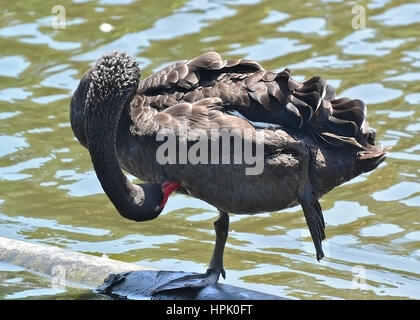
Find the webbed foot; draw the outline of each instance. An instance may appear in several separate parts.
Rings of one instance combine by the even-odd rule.
[[[218,281],[221,274],[225,280],[226,276],[225,270],[222,268],[215,269],[209,268],[206,273],[202,274],[188,274],[188,275],[173,279],[165,283],[158,285],[153,291],[154,294],[159,292],[173,290],[190,288],[195,289],[206,287],[206,286],[216,284]]]

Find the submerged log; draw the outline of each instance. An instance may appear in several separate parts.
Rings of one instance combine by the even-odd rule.
[[[135,299],[165,299],[182,300],[189,299],[202,300],[209,299],[213,300],[226,299],[236,300],[249,299],[262,299],[267,300],[282,299],[279,297],[225,284],[218,284],[199,289],[187,288],[162,292],[154,293],[154,288],[165,282],[191,274],[183,272],[151,270],[138,265],[71,251],[52,246],[5,238],[0,236],[0,261],[6,262],[49,277],[57,276],[57,270],[62,270],[66,286],[73,287],[84,286],[114,298]]]
[[[29,271],[36,272],[48,277],[52,277],[57,276],[57,272],[60,272],[65,281],[66,286],[80,285],[85,286],[90,288],[94,288],[101,284],[110,274],[141,269],[148,269],[137,265],[118,261],[63,249],[58,247],[33,243],[29,242],[6,238],[0,236],[0,261],[6,262],[14,265],[22,267]]]
[[[155,292],[155,288],[172,280],[195,274],[195,273],[172,271],[140,270],[110,275],[98,289],[100,293],[111,296],[115,298],[130,299],[174,300],[278,300],[283,299],[280,297],[221,283],[201,288],[190,288],[188,287],[180,289]]]

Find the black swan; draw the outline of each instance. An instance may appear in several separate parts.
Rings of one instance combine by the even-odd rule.
[[[286,69],[278,73],[267,71],[257,62],[244,59],[224,61],[217,52],[209,52],[190,60],[177,62],[140,81],[140,71],[135,60],[124,52],[115,51],[102,56],[93,67],[84,74],[72,98],[70,116],[73,132],[82,145],[88,149],[98,178],[106,194],[123,217],[137,221],[154,220],[161,212],[170,194],[176,190],[204,200],[218,209],[221,217],[215,222],[216,244],[207,273],[167,282],[158,290],[166,290],[182,287],[200,287],[217,282],[221,273],[224,278],[223,253],[228,233],[229,220],[228,213],[247,214],[279,210],[300,204],[314,243],[318,261],[324,256],[321,241],[325,238],[323,214],[318,199],[333,188],[363,173],[375,169],[385,158],[386,148],[374,145],[375,134],[366,121],[366,106],[362,101],[335,97],[335,92],[321,77],[315,77],[302,83],[290,77],[291,70]],[[235,131],[242,141],[250,143],[254,151],[263,146],[263,171],[259,174],[249,175],[244,172],[247,165],[243,163],[208,162],[161,163],[156,156],[164,141],[156,138],[161,130],[175,134],[177,146],[183,143],[189,151],[198,140],[198,132],[217,131],[210,139],[223,149],[221,130]],[[121,168],[148,183],[136,185],[127,180]],[[228,152],[232,157],[235,151],[229,146]],[[258,134],[263,134],[263,141],[256,139]],[[246,130],[250,135],[242,135]]]

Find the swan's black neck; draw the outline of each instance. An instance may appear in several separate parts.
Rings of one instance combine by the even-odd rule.
[[[122,172],[117,158],[116,141],[117,133],[122,111],[129,103],[136,91],[140,74],[137,64],[134,59],[124,53],[115,52],[106,55],[99,59],[90,76],[89,88],[86,94],[85,107],[84,111],[85,117],[87,145],[89,150],[96,174],[105,192],[121,215],[131,220],[142,221],[156,218],[160,214],[159,191],[162,199],[162,188],[157,184],[153,191],[157,193],[157,196],[152,193],[148,194],[142,186],[132,184]]]

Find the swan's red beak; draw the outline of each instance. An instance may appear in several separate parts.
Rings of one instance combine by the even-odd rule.
[[[159,209],[163,209],[168,199],[172,192],[174,192],[180,185],[180,183],[176,182],[165,182],[162,184],[163,198],[161,205],[160,203]]]

